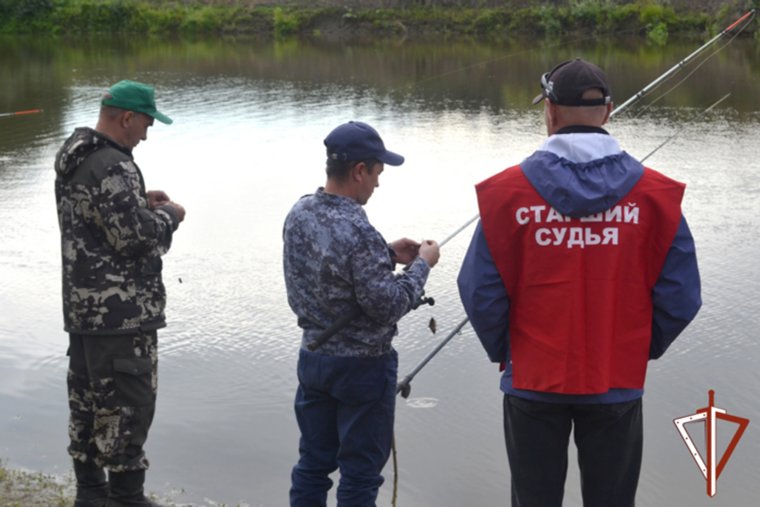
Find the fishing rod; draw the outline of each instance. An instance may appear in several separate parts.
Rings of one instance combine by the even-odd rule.
[[[479,215],[476,215],[473,217],[446,238],[439,244],[439,248],[443,246],[466,228],[472,223],[479,218]]]
[[[469,318],[466,317],[455,327],[453,331],[436,346],[409,374],[405,376],[403,380],[397,384],[396,394],[401,394],[401,396],[406,399],[409,395],[411,390],[411,386],[410,384],[413,379],[442,348],[445,347],[452,338],[461,331],[464,326],[469,322]]]
[[[753,15],[740,29],[735,31],[734,35],[721,46],[717,47],[714,51],[705,57],[697,64],[683,77],[679,81],[674,84],[667,90],[652,100],[639,110],[633,118],[638,118],[660,100],[668,95],[680,85],[687,80],[712,58],[716,54],[736,39],[755,17]]]
[[[411,392],[411,382],[415,377],[464,327],[469,321],[469,317],[465,317],[444,339],[397,384],[396,393],[407,399]],[[681,67],[700,52],[726,33],[731,30],[750,15],[754,15],[755,10],[753,9],[724,30],[721,34],[696,51],[662,76],[636,94],[612,112],[610,116],[619,112],[638,100]],[[395,434],[392,443],[393,467],[394,472],[392,506],[396,505],[398,485],[398,468],[396,454]],[[479,218],[479,213],[470,219],[442,241],[439,245],[442,246],[455,237]],[[669,137],[639,161],[642,163],[652,155],[679,135],[685,127],[683,127]],[[702,112],[699,117],[710,111],[730,96],[729,92]]]
[[[449,343],[454,336],[461,332],[464,326],[469,322],[469,318],[465,317],[423,360],[419,362],[417,366],[397,384],[396,393],[407,399],[411,390],[411,382],[414,378],[430,361],[437,354]],[[682,127],[645,156],[638,161],[642,163],[681,133],[685,127]],[[704,110],[696,117],[698,119],[705,115],[729,97],[732,93],[727,93]],[[458,233],[480,216],[477,215],[456,231]],[[451,235],[445,240],[448,241],[454,235]]]
[[[360,316],[363,312],[361,307],[356,307],[350,312],[342,316],[338,319],[329,327],[324,331],[313,341],[307,345],[307,349],[312,352],[320,347],[331,337],[346,326],[352,321]],[[426,304],[433,306],[435,302],[434,298],[424,296],[424,290],[419,299],[413,303],[411,309],[414,310],[420,306]]]
[[[0,113],[0,117],[15,116],[32,114],[39,113],[43,112],[43,109],[32,109],[30,110],[26,110],[18,111],[14,112]]]
[[[418,373],[459,333],[469,321],[469,317],[465,317],[423,360],[419,362],[411,372],[405,376],[403,380],[397,384],[396,393],[401,395],[404,399],[408,398],[411,392],[411,382]],[[397,496],[398,484],[398,477],[397,450],[394,436],[392,443],[392,450],[394,475],[392,505],[396,505],[395,500]],[[639,161],[642,163],[677,136],[686,128],[682,127]],[[732,94],[728,93],[719,99],[701,112],[698,118],[706,114],[722,102]],[[441,246],[451,239],[479,217],[479,215],[476,215],[441,243]]]
[[[666,139],[659,145],[653,150],[643,158],[639,161],[642,163],[652,155],[680,134],[686,127],[684,126],[677,131]],[[703,116],[725,100],[732,94],[729,92],[712,104],[698,115],[697,120]]]
[[[674,74],[697,55],[720,38],[724,36],[749,17],[754,17],[757,9],[752,9],[746,13],[726,28],[718,35],[693,52],[673,67],[657,78],[616,108],[610,114],[610,118],[621,112],[632,104],[639,100],[645,95]],[[471,218],[467,222],[443,241],[448,241],[452,239],[461,232],[469,225],[479,218],[479,214]],[[715,104],[703,112],[703,114],[707,112],[724,99],[721,99]],[[662,143],[655,151],[669,142],[672,137]],[[654,152],[646,156],[642,161],[651,156]]]
[[[612,111],[609,118],[622,111],[640,99],[679,70],[700,53],[731,31],[749,17],[754,16],[756,10],[752,9],[746,13],[710,40],[646,86]],[[357,307],[352,311],[342,316],[306,347],[313,352],[322,345],[332,336],[362,314],[361,308]],[[480,217],[478,213],[464,224],[442,241],[439,245],[440,248],[455,237]],[[434,305],[434,300],[430,298],[424,298],[424,292],[420,299],[413,304],[412,309],[416,309],[423,304]],[[680,130],[662,143],[644,158],[642,162],[678,135]],[[701,113],[706,113],[728,97],[728,94]],[[408,396],[408,381],[405,388]],[[461,326],[467,323],[464,321]]]
[[[307,349],[313,352],[320,347],[331,337],[346,326],[352,321],[360,316],[363,312],[361,307],[356,307],[350,312],[343,315],[338,319],[329,327],[325,330],[313,341],[307,345]],[[438,244],[439,249],[452,239],[480,216],[478,214]],[[432,306],[436,303],[433,297],[426,297],[423,291],[419,299],[413,303],[411,309],[414,310],[420,306],[426,304]]]
[[[748,18],[755,16],[756,9],[751,9],[718,34],[675,65],[635,94],[622,104],[613,110],[610,114],[610,119],[632,104],[639,100],[666,80],[683,67],[694,58],[717,41],[726,35]]]
[[[750,15],[754,15],[754,9],[744,15],[718,35],[664,74],[611,112],[610,118],[643,97],[647,93],[652,90],[703,50],[730,31]],[[414,378],[464,327],[469,321],[469,317],[465,317],[432,351],[425,356],[410,373],[406,375],[402,381],[397,384],[396,393],[407,399],[411,392],[411,382]],[[396,505],[398,485],[398,468],[396,454],[395,435],[392,442],[393,467],[394,473],[392,506]],[[439,245],[442,246],[455,237],[480,217],[478,213],[464,224],[443,240]],[[642,163],[652,155],[679,135],[685,127],[683,127],[669,137],[639,161]],[[729,97],[729,92],[702,112],[699,117],[703,116]]]

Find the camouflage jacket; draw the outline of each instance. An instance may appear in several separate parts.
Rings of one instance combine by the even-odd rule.
[[[305,347],[342,315],[361,307],[361,315],[324,343],[317,351],[322,354],[346,356],[376,356],[391,350],[391,341],[397,332],[396,323],[406,314],[421,295],[430,270],[424,259],[418,258],[401,274],[395,274],[388,245],[380,234],[369,222],[362,206],[350,198],[326,193],[321,187],[315,194],[305,196],[296,203],[287,216],[284,226],[284,273],[289,304],[298,318],[298,324],[303,330],[301,347]]]
[[[55,188],[61,240],[64,326],[67,332],[87,334],[120,334],[159,328],[165,325],[164,309],[166,297],[161,275],[162,266],[161,255],[167,252],[179,222],[173,209],[167,206],[149,210],[143,177],[129,150],[106,136],[89,128],[77,128],[57,153],[55,164],[56,177]]]

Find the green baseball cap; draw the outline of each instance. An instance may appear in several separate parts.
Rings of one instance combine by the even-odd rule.
[[[170,124],[174,121],[156,109],[154,87],[139,82],[128,80],[122,80],[112,86],[102,100],[101,105],[110,106],[146,114],[165,124]]]

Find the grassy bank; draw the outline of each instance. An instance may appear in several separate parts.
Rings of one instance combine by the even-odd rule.
[[[410,1],[382,2],[396,8],[368,8],[375,2],[327,1],[298,2],[288,1],[269,1],[266,5],[256,1],[192,0],[184,1],[116,0],[0,0],[0,32],[64,34],[120,33],[208,36],[242,34],[266,37],[347,37],[368,36],[391,37],[451,37],[502,38],[527,34],[549,36],[571,33],[614,34],[637,34],[661,41],[670,34],[687,34],[702,35],[719,31],[758,0],[732,0],[710,8],[676,8],[671,1],[639,0],[628,2],[609,0],[546,0],[542,2],[505,1],[501,2]],[[754,22],[747,32],[757,30]],[[470,7],[470,3],[487,7]]]
[[[36,472],[32,472],[10,469],[0,460],[0,507],[69,507],[74,504],[75,486],[73,477],[62,479],[57,477]],[[186,504],[179,504],[170,499],[151,494],[150,498],[168,507],[190,507]],[[205,505],[216,507],[236,507],[227,504],[217,503],[207,499]]]
[[[0,464],[0,507],[67,507],[73,504],[73,486],[62,483],[54,477],[41,474],[8,469]]]

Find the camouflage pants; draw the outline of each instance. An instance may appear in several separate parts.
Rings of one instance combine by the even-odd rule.
[[[115,472],[147,469],[149,465],[143,449],[155,410],[157,378],[157,331],[149,331],[132,335],[116,336],[101,336],[70,334],[68,384],[70,416],[69,425],[70,444],[68,450],[74,459],[84,462],[91,462]]]

